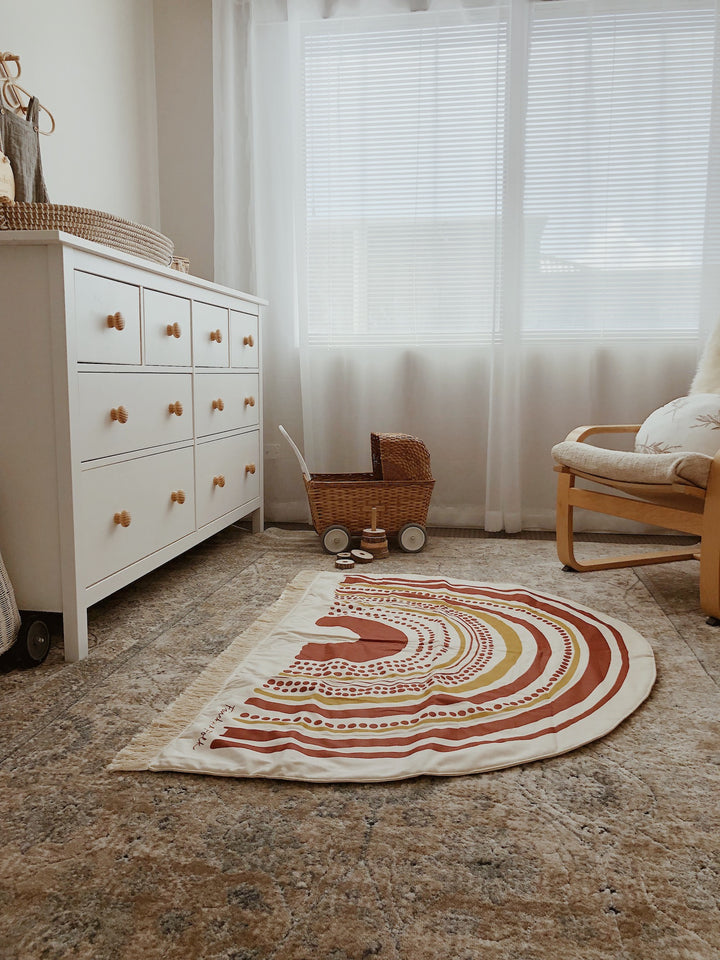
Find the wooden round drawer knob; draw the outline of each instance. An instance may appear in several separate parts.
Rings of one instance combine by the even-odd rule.
[[[254,463],[252,463],[245,466],[245,473],[248,474],[254,475],[256,471],[256,467]]]
[[[182,416],[184,407],[180,401],[177,401],[168,405],[168,411],[170,415]]]
[[[167,324],[166,331],[168,337],[172,336],[176,338],[180,338],[181,334],[181,328],[179,322],[175,322],[171,324]]]
[[[244,401],[244,405],[247,406],[254,407],[255,405],[255,398],[251,396],[250,397],[246,397]]]
[[[127,422],[129,417],[128,412],[122,405],[117,408],[111,409],[110,414],[111,420],[123,424]]]
[[[107,324],[108,328],[115,329],[119,331],[123,330],[125,326],[125,320],[120,312],[116,312],[115,314],[107,316]]]
[[[243,338],[243,345],[246,346],[253,347],[254,345],[254,339],[252,335],[248,335]]]
[[[131,523],[131,516],[128,511],[124,510],[115,513],[113,518],[115,524],[127,528]]]
[[[171,492],[171,500],[175,503],[184,504],[186,498],[185,494],[183,490],[179,490]]]
[[[215,410],[223,411],[225,406],[222,397],[212,401],[212,409]]]
[[[210,336],[210,340],[218,343],[222,343],[222,333],[220,329],[215,331],[211,331]]]
[[[217,476],[213,477],[213,486],[224,487],[225,485],[225,478],[222,474]]]

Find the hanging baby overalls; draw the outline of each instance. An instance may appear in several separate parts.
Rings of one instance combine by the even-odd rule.
[[[4,104],[0,104],[0,148],[11,164],[14,177],[15,193],[14,199],[18,202],[47,203],[49,199],[43,175],[40,151],[38,118],[39,110],[39,102],[35,96],[29,100],[25,117],[16,114]]]

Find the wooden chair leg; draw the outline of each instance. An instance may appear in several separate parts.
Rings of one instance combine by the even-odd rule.
[[[708,485],[703,516],[703,528],[700,552],[700,604],[704,613],[714,620],[720,620],[720,483],[712,473]]]
[[[574,555],[573,526],[573,508],[570,502],[570,493],[575,483],[575,477],[570,473],[559,473],[558,480],[556,506],[556,547],[559,559],[563,566],[569,570],[577,570],[581,569]]]
[[[720,530],[709,525],[707,531],[703,533],[700,551],[700,605],[704,613],[708,616],[720,620]]]

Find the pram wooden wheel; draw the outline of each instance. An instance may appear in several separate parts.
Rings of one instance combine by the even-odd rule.
[[[18,665],[25,667],[32,667],[40,665],[46,658],[50,648],[51,632],[46,620],[36,614],[23,614],[20,630],[13,649]]]
[[[403,552],[410,553],[416,553],[422,551],[427,541],[427,536],[425,528],[419,524],[409,523],[401,528],[398,533],[398,545]]]
[[[323,533],[321,539],[323,549],[330,554],[335,554],[347,551],[350,546],[352,538],[349,529],[343,525],[335,524],[327,528]]]

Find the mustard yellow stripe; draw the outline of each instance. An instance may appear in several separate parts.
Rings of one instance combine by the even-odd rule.
[[[507,651],[501,661],[490,670],[462,685],[435,684],[417,694],[410,693],[395,697],[371,696],[364,697],[364,702],[374,703],[379,702],[398,703],[415,702],[428,696],[431,692],[452,694],[467,693],[488,687],[513,669],[523,652],[522,643],[514,628],[505,623],[500,617],[484,613],[485,621],[502,637]],[[391,673],[379,678],[367,678],[352,674],[336,675],[331,679],[344,680],[348,683],[381,683],[407,682],[428,675],[425,668],[409,673]],[[450,631],[456,633],[459,643],[459,649],[451,659],[434,668],[435,672],[448,672],[464,655],[468,647],[467,636],[461,626],[457,625],[450,617],[434,612],[433,616],[445,621]],[[263,696],[282,702],[304,702],[303,694],[294,695],[290,693],[280,694],[263,690]],[[308,673],[289,673],[283,670],[278,676],[300,682],[316,683],[320,678]],[[314,700],[326,705],[338,705],[347,699],[315,695]],[[477,613],[463,607],[457,607],[467,613],[473,613],[477,618]],[[405,608],[395,608],[407,612],[418,612]],[[322,682],[327,682],[332,678],[323,677]]]
[[[420,720],[413,720],[412,724],[378,730],[362,729],[363,733],[375,733],[430,726],[448,722],[465,724],[472,723],[491,716],[502,716],[513,711],[531,709],[557,696],[572,679],[579,667],[581,652],[576,633],[560,621],[556,621],[568,633],[573,651],[572,659],[564,676],[553,684],[552,689],[536,696],[529,702],[524,704],[509,704],[499,709],[486,709],[474,711],[467,717],[430,717]],[[438,685],[428,689],[419,695],[402,698],[377,698],[363,697],[360,702],[363,706],[376,703],[385,704],[405,703],[427,698],[436,693],[447,693],[454,697],[459,688],[446,688]],[[236,722],[250,727],[257,726],[278,727],[291,726],[295,728],[299,726],[316,731],[337,732],[337,728],[289,720],[285,724],[277,720],[265,721],[251,721],[233,718]],[[351,708],[354,701],[350,698],[328,698],[314,697],[311,703],[321,702],[325,705],[335,705]],[[453,706],[472,711],[474,707],[466,701],[460,700]],[[265,691],[256,688],[255,693],[268,699],[272,697]],[[517,691],[517,697],[528,696],[528,691]],[[298,702],[295,697],[292,702]]]
[[[484,622],[493,624],[496,630],[503,638],[509,654],[515,653],[513,664],[517,661],[522,651],[522,642],[517,635],[514,627],[509,627],[503,619],[483,611],[482,616]],[[576,634],[567,622],[542,611],[541,618],[555,626],[569,635],[573,654],[566,676],[562,682],[562,687],[571,680],[578,666],[580,652]],[[504,675],[509,668],[505,665],[507,654],[502,662],[486,674],[466,686],[454,687],[455,692],[486,687],[498,677]],[[531,614],[534,620],[538,617],[538,609],[528,604],[510,600],[502,601],[481,597],[482,602],[506,609],[510,609]],[[422,602],[447,606],[481,619],[478,610],[458,602],[446,604],[440,599],[426,598]],[[407,612],[422,613],[416,608],[393,608]],[[458,596],[452,592],[444,592],[437,590],[438,596]],[[401,591],[402,587],[388,587],[388,591]]]
[[[393,697],[360,695],[362,705],[404,705],[421,702],[432,696],[444,694],[457,700],[459,694],[469,694],[488,685],[480,679],[461,686],[452,686],[436,683],[418,692]],[[559,621],[554,621],[568,633],[572,651],[571,660],[564,675],[552,685],[552,689],[541,694],[533,700],[533,704],[544,702],[558,695],[573,679],[579,667],[581,656],[581,650],[576,633],[570,630],[567,625]],[[257,687],[254,694],[265,699],[285,703],[303,704],[316,703],[330,707],[343,707],[350,710],[353,703],[357,702],[356,698],[329,697],[315,694],[310,701],[305,695],[277,695]],[[502,714],[507,709],[518,709],[515,707],[489,711],[494,714]],[[518,696],[528,694],[518,690]]]
[[[394,697],[363,695],[363,704],[405,704],[419,702],[431,696],[445,694],[453,697],[488,688],[510,672],[517,663],[523,651],[523,645],[515,627],[510,625],[499,616],[482,611],[482,622],[491,627],[502,637],[506,650],[502,660],[491,669],[463,685],[434,684],[417,693],[409,693]],[[344,680],[349,684],[366,684],[411,682],[427,675],[427,670],[419,670],[409,673],[392,673],[374,679],[351,674],[320,678],[312,675],[281,672],[279,676],[298,681],[311,683]],[[467,648],[466,634],[450,617],[436,610],[426,611],[414,606],[401,605],[389,607],[395,613],[405,613],[417,616],[426,613],[445,621],[449,629],[458,636],[459,648],[453,657],[435,671],[447,672],[463,657]],[[555,695],[571,681],[579,666],[580,648],[576,634],[566,622],[542,612],[542,618],[568,634],[573,652],[571,661],[565,674],[550,691],[537,698],[543,700]],[[308,702],[305,694],[277,693],[259,689],[255,693],[271,701],[299,704]],[[440,599],[424,596],[422,603],[447,607],[480,619],[479,610],[461,603],[446,604]],[[537,610],[528,604],[514,601],[501,601],[480,597],[484,603],[530,613],[537,618]],[[333,697],[315,694],[311,702],[334,707],[347,706],[353,698]],[[389,593],[406,592],[409,587],[382,585],[382,589]],[[365,601],[365,607],[386,609],[386,603]],[[452,592],[435,591],[437,596],[458,596]],[[357,593],[348,590],[356,603],[358,599]]]

